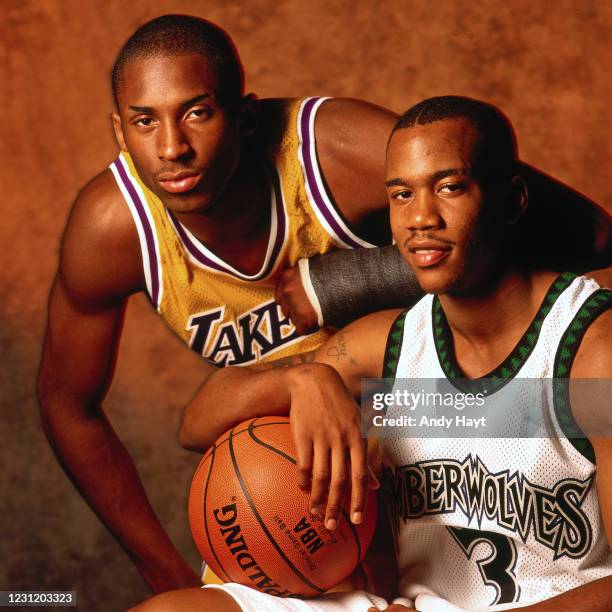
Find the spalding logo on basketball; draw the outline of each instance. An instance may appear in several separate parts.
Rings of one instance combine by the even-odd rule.
[[[349,576],[362,559],[372,539],[376,520],[375,493],[369,490],[364,522],[355,526],[349,520],[347,500],[343,518],[335,531],[328,531],[324,526],[322,517],[313,517],[309,511],[309,495],[298,488],[295,453],[288,417],[263,417],[244,422],[222,435],[206,453],[198,467],[192,483],[189,500],[189,519],[194,540],[204,560],[222,580],[247,585],[269,594],[284,597],[318,596]]]

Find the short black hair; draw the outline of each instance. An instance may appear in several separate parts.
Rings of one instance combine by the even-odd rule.
[[[408,109],[398,120],[393,130],[392,135],[398,130],[454,118],[464,118],[472,124],[478,135],[478,141],[476,153],[476,172],[487,182],[504,182],[510,180],[517,170],[518,162],[518,150],[515,133],[510,121],[497,107],[485,102],[461,96],[440,96],[427,99]]]
[[[244,72],[236,49],[229,35],[223,29],[208,21],[194,16],[170,14],[158,17],[142,26],[131,35],[120,51],[112,69],[112,90],[116,106],[118,101],[117,93],[121,83],[123,69],[129,61],[139,58],[173,55],[196,54],[202,55],[209,63],[217,77],[219,90],[215,94],[220,105],[231,109],[236,108],[244,90]]]

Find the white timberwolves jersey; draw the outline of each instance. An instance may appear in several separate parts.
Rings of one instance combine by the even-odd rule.
[[[397,539],[401,594],[413,598],[421,592],[432,592],[467,610],[499,610],[533,604],[612,573],[612,556],[601,519],[596,488],[593,449],[572,418],[567,400],[551,392],[535,410],[544,410],[558,435],[546,438],[385,438],[381,439],[384,490]],[[551,286],[534,320],[508,358],[485,378],[491,383],[487,393],[495,393],[511,378],[567,378],[578,347],[590,323],[612,304],[612,293],[585,278],[563,273]],[[428,295],[393,324],[387,344],[384,375],[389,378],[434,378],[454,380],[463,377],[454,358],[452,338],[438,298]]]

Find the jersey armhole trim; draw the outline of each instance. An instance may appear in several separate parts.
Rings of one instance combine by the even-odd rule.
[[[319,164],[316,152],[316,142],[314,126],[316,114],[321,105],[330,98],[322,97],[312,97],[302,101],[297,117],[298,155],[304,178],[304,184],[310,204],[318,220],[329,235],[343,248],[373,248],[377,246],[362,239],[353,232],[338,210],[328,192]]]
[[[591,443],[575,420],[572,412],[569,394],[569,379],[572,366],[582,340],[589,327],[599,315],[612,307],[612,291],[604,289],[598,289],[588,297],[578,311],[563,335],[559,344],[555,358],[553,372],[553,401],[555,416],[563,433],[576,450],[592,463],[596,463],[594,450]]]
[[[407,310],[400,313],[391,325],[387,339],[383,361],[382,378],[395,380],[403,343],[405,320],[408,312]]]
[[[111,171],[133,218],[138,234],[145,278],[146,293],[155,308],[159,313],[163,292],[161,260],[154,223],[143,192],[141,188],[131,175],[129,167],[121,153],[116,160],[109,165]]]

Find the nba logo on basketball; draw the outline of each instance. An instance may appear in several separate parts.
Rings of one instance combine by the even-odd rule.
[[[204,456],[193,479],[189,500],[190,523],[195,543],[207,564],[218,577],[227,582],[235,582],[281,597],[310,597],[324,593],[350,575],[363,558],[372,538],[376,520],[376,501],[374,492],[370,489],[366,507],[365,520],[359,525],[352,524],[345,509],[337,528],[332,532],[325,528],[322,516],[312,516],[309,511],[309,495],[298,487],[294,447],[288,417],[262,417],[244,422],[222,435]]]

